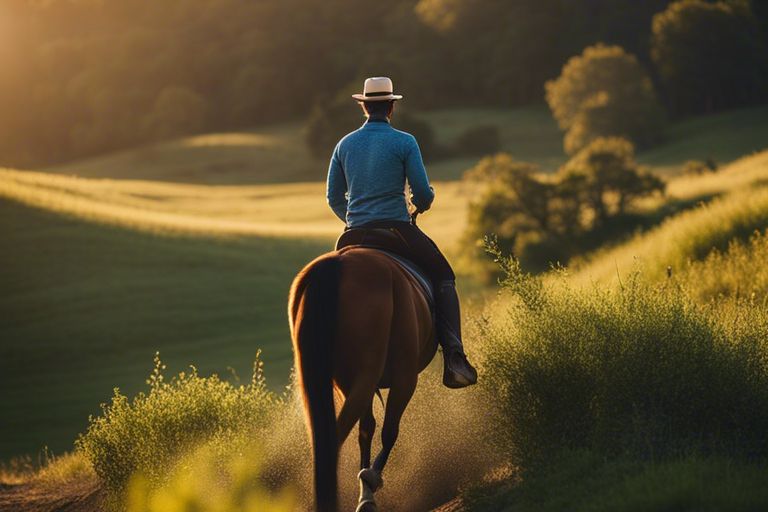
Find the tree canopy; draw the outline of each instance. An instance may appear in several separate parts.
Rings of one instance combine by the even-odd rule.
[[[660,140],[663,127],[663,115],[650,78],[634,56],[626,53],[621,47],[598,44],[585,49],[582,54],[569,59],[558,78],[546,83],[546,99],[561,128],[566,131],[565,148],[568,153],[574,153],[596,138],[606,136],[620,136],[628,138],[643,147]]]
[[[477,199],[471,202],[468,227],[465,236],[468,246],[488,235],[494,235],[501,251],[515,255],[530,270],[545,270],[550,263],[566,263],[569,258],[580,251],[592,235],[603,231],[609,223],[620,222],[628,213],[630,207],[638,198],[664,192],[665,184],[659,177],[639,167],[634,158],[634,146],[626,139],[613,137],[596,139],[575,155],[554,175],[542,175],[534,165],[516,161],[510,155],[502,153],[484,158],[464,176],[470,185],[480,186]]]
[[[567,59],[600,41],[625,48],[642,67],[650,63],[651,18],[670,4],[670,0],[515,0],[395,0],[362,4],[353,0],[162,0],[17,0],[0,3],[0,157],[0,165],[39,166],[200,131],[239,129],[277,121],[307,119],[314,106],[353,83],[359,86],[367,75],[391,75],[413,112],[434,107],[482,105],[505,107],[542,102],[544,82],[556,78]],[[678,12],[708,11],[694,1],[660,14],[654,47],[660,67],[684,70],[660,73],[671,105],[682,105],[678,75],[695,78],[701,58],[679,61],[665,49],[699,47],[709,24],[693,23],[696,37],[676,37]],[[734,0],[713,9],[739,21],[718,34],[748,29],[721,46],[746,51],[745,38],[764,44],[768,40],[765,8],[754,2],[754,16],[743,0]],[[633,114],[595,97],[583,111],[585,133],[610,134],[604,127]],[[721,84],[723,75],[738,83],[745,73],[754,78],[760,71],[744,71],[750,61],[740,58],[735,61],[717,57],[708,73],[719,73],[712,84]],[[719,108],[730,93],[740,103],[762,99],[754,79],[720,92],[712,108]],[[573,136],[575,149],[591,138],[576,131]],[[627,132],[639,146],[646,143]]]
[[[750,9],[749,3],[741,0],[708,2],[701,0],[680,0],[653,17],[651,55],[656,65],[672,110],[678,114],[708,112],[729,107],[746,105],[758,101],[768,99],[768,52],[765,38],[760,36],[760,24]]]

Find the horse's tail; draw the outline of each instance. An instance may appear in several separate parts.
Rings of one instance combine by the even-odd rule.
[[[338,313],[339,285],[341,262],[335,255],[315,260],[294,282],[289,307],[292,334],[296,358],[296,366],[310,428],[314,454],[314,478],[317,512],[337,512],[337,471],[338,445],[333,386],[333,342]]]

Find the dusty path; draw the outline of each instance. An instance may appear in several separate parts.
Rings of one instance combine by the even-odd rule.
[[[93,480],[87,480],[80,482],[67,482],[66,486],[58,488],[33,482],[14,485],[0,485],[0,512],[101,512],[103,496],[97,481]]]

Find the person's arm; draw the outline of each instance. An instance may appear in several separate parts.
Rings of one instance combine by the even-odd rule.
[[[328,204],[339,219],[346,223],[346,217],[348,201],[347,196],[347,185],[339,155],[339,145],[337,144],[332,155],[329,166],[327,181],[326,195]]]
[[[414,137],[410,137],[409,142],[406,147],[405,162],[405,172],[411,192],[411,201],[418,210],[425,211],[429,209],[435,196],[434,191],[430,185],[429,181],[418,144]]]

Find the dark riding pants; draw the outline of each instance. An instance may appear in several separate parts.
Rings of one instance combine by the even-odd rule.
[[[375,221],[358,227],[364,229],[368,228],[387,229],[395,231],[403,243],[386,244],[385,249],[411,260],[425,272],[436,286],[442,282],[455,280],[455,275],[450,265],[435,243],[422,231],[416,226],[411,223],[403,221]],[[340,248],[337,242],[337,249]]]

